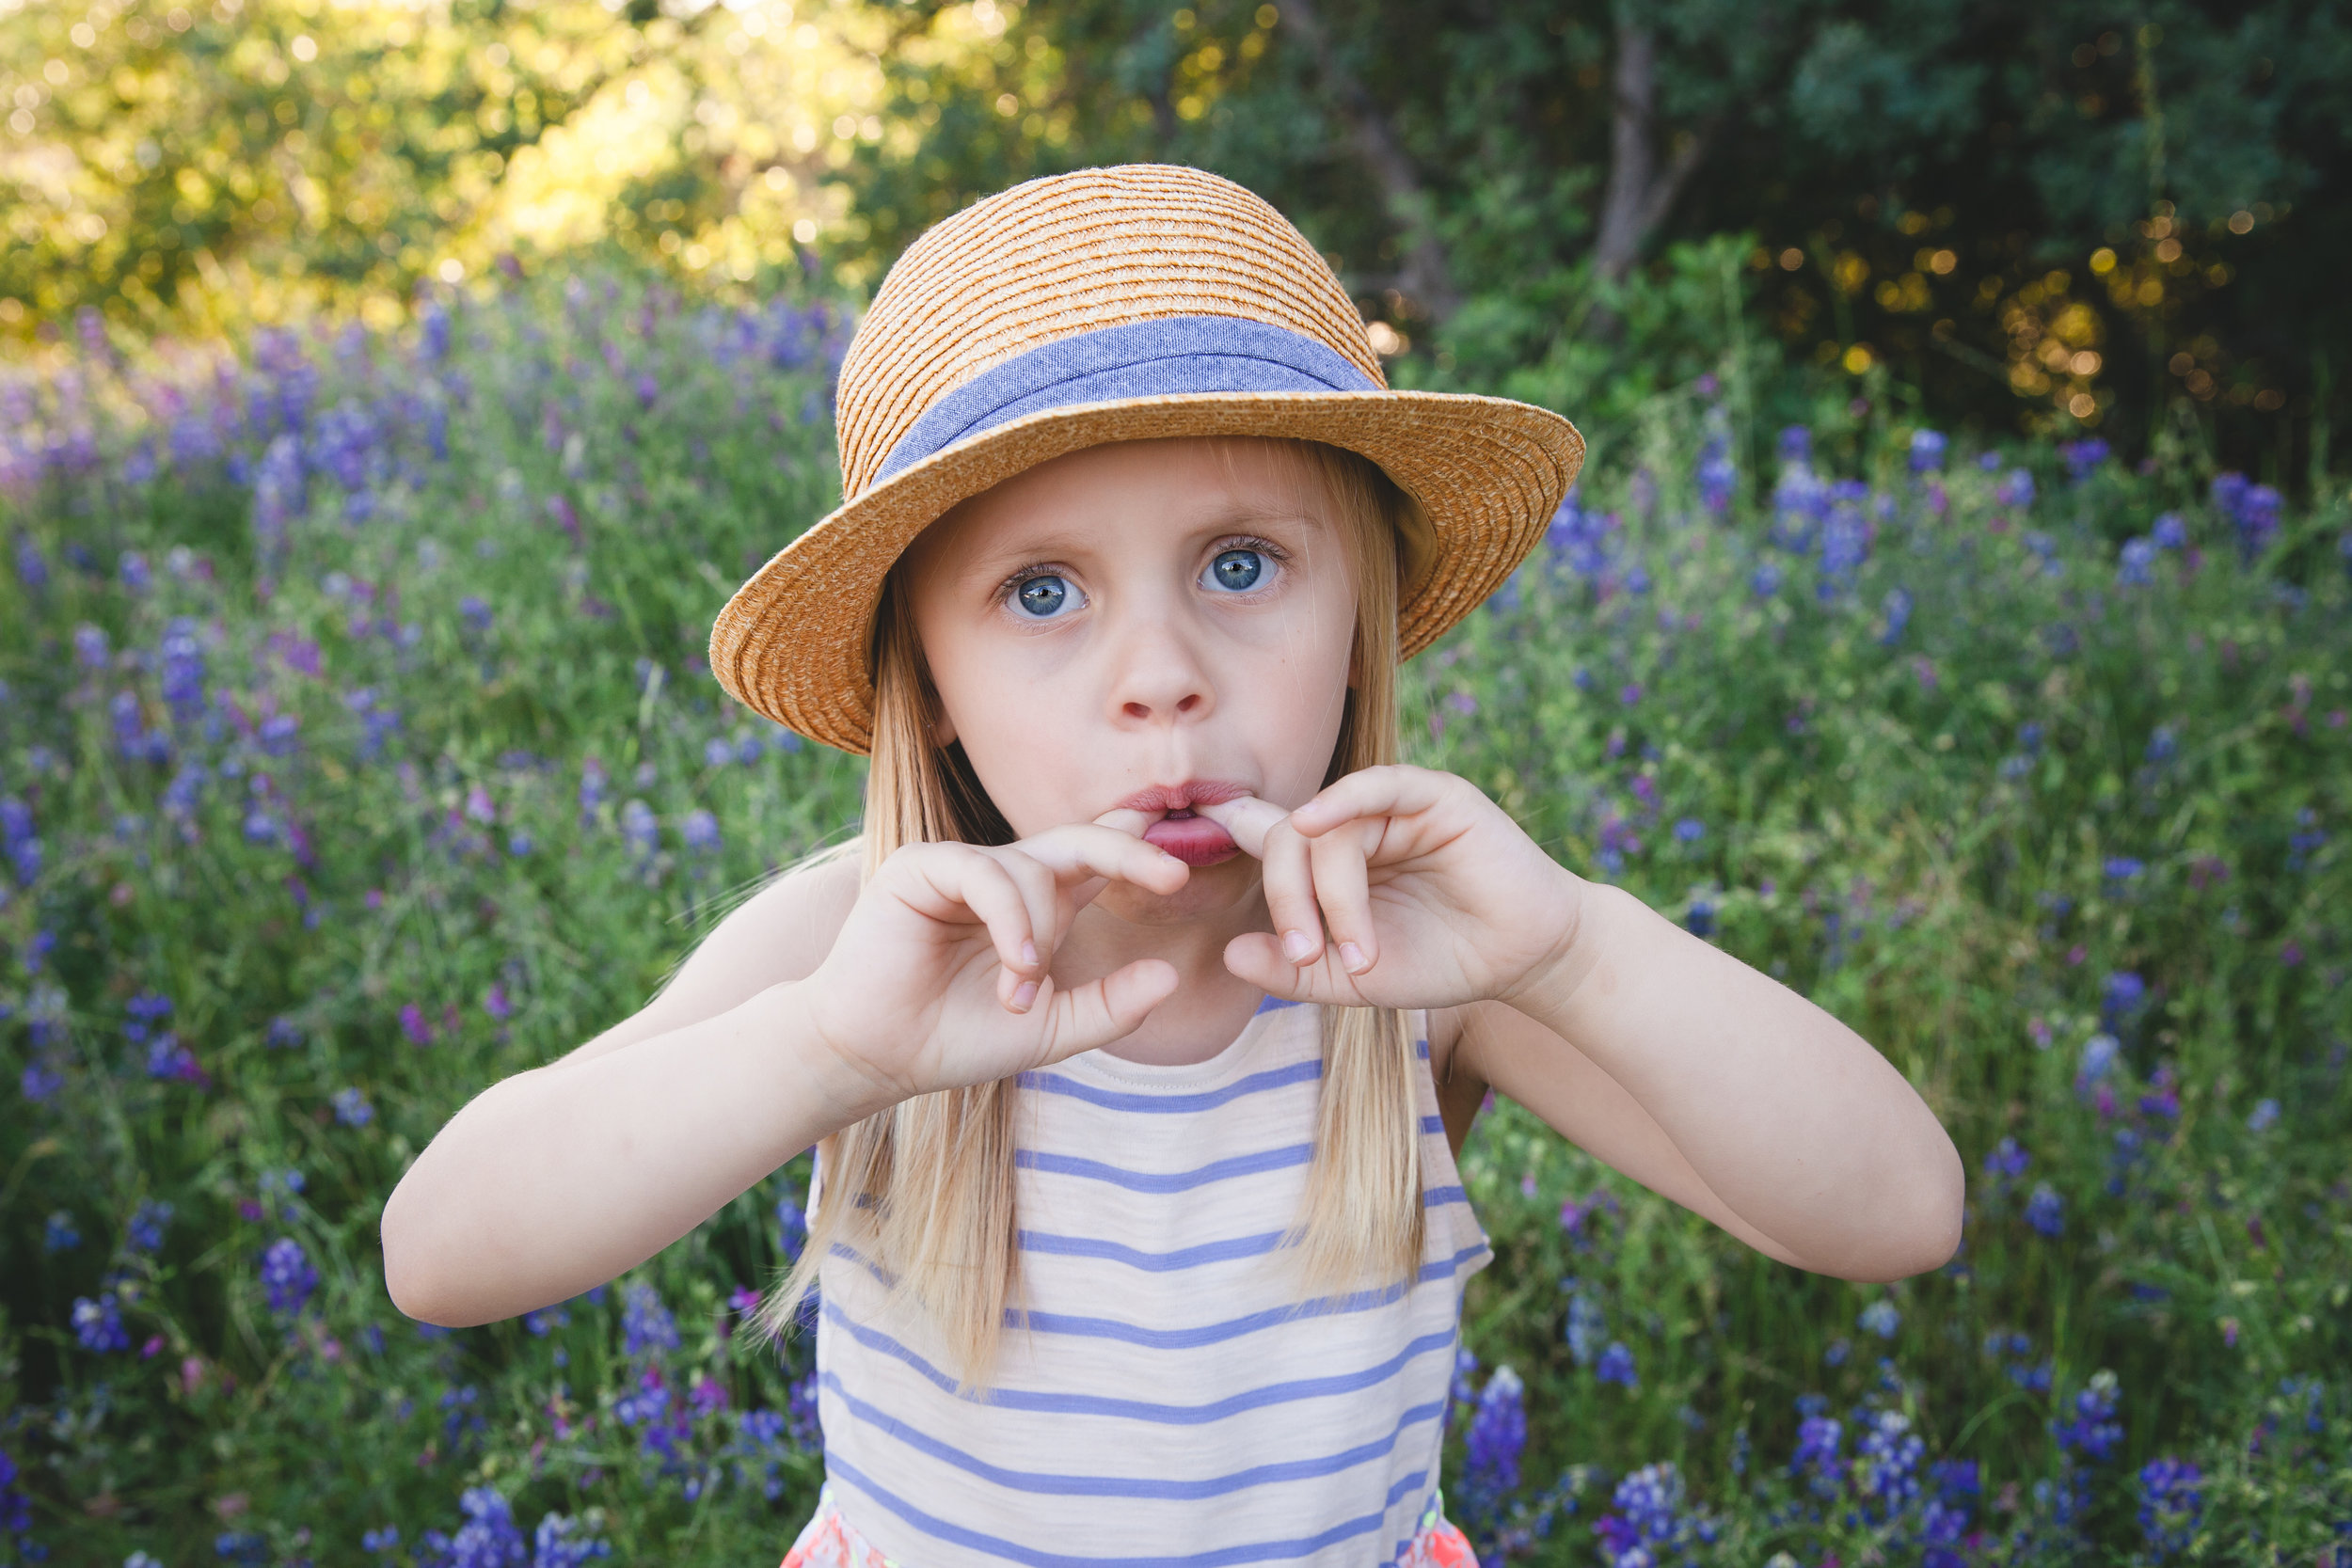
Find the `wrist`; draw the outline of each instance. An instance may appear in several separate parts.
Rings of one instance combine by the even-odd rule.
[[[822,1002],[824,984],[821,971],[805,978],[771,987],[755,998],[755,1005],[766,1006],[774,1025],[771,1037],[787,1042],[785,1052],[794,1074],[796,1092],[809,1095],[823,1107],[826,1125],[834,1130],[859,1122],[908,1098],[907,1093],[888,1082],[853,1046],[844,1043],[826,1025]]]
[[[1587,880],[1559,867],[1561,889],[1555,911],[1546,921],[1552,934],[1541,957],[1496,999],[1537,1021],[1561,1017],[1597,966],[1603,935],[1613,911],[1613,896],[1621,890]]]

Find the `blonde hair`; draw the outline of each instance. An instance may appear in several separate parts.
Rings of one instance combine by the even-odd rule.
[[[820,1186],[803,1252],[754,1320],[760,1338],[772,1342],[788,1329],[831,1247],[856,1241],[892,1281],[885,1309],[912,1300],[930,1312],[958,1367],[960,1393],[989,1385],[1006,1324],[1026,1323],[1010,1306],[1022,1290],[1015,1236],[1014,1078],[914,1097],[819,1140]],[[1328,1007],[1322,1009],[1323,1089],[1302,1219],[1282,1236],[1301,1298],[1359,1284],[1411,1286],[1425,1244],[1414,1035],[1396,1008]],[[900,573],[891,572],[872,639],[876,716],[862,839],[866,878],[900,845],[922,842],[1010,843],[1014,837],[956,743],[941,749],[932,739],[939,701],[909,615]],[[1232,436],[1218,442],[1227,463],[1244,440],[1286,452],[1333,504],[1355,568],[1357,609],[1351,678],[1326,784],[1350,771],[1399,760],[1397,623],[1404,541],[1419,521],[1414,502],[1368,459],[1321,442]]]

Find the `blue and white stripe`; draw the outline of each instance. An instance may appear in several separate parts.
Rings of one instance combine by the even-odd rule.
[[[1021,1077],[1016,1130],[1020,1261],[1026,1299],[1010,1307],[995,1387],[962,1397],[932,1325],[910,1309],[884,1310],[888,1274],[849,1245],[836,1245],[821,1265],[817,1365],[828,1478],[851,1526],[905,1568],[1258,1563],[1363,1568],[1397,1558],[1433,1491],[1464,1281],[1493,1255],[1455,1172],[1428,1073],[1418,1076],[1427,1232],[1422,1266],[1414,1283],[1299,1302],[1290,1295],[1278,1240],[1301,1212],[1322,1078],[1317,1010],[1268,999],[1237,1039],[1211,1061],[1181,1067],[1141,1066],[1094,1051]]]

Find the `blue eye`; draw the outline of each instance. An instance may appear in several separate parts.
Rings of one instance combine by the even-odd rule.
[[[1016,587],[1013,597],[1026,617],[1037,619],[1053,618],[1069,603],[1075,599],[1081,602],[1073,587],[1060,576],[1041,575],[1025,579]]]
[[[1259,585],[1265,573],[1266,559],[1261,551],[1248,548],[1233,548],[1219,553],[1210,564],[1206,578],[1220,587],[1237,592],[1245,592]]]

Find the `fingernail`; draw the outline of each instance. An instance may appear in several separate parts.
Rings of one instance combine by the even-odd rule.
[[[1021,951],[1021,958],[1024,964],[1034,966],[1039,962],[1039,954],[1033,942],[1025,940]]]
[[[1033,1002],[1038,992],[1039,987],[1036,981],[1025,980],[1016,988],[1011,999],[1013,1008],[1017,1011],[1025,1011]]]
[[[1352,942],[1343,942],[1340,947],[1340,955],[1344,968],[1351,974],[1359,973],[1369,965],[1359,946]]]
[[[1283,948],[1286,958],[1295,963],[1301,963],[1312,952],[1315,944],[1312,938],[1305,931],[1294,929],[1286,933],[1283,939]]]

